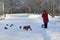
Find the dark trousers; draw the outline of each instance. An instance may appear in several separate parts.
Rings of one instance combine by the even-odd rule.
[[[44,24],[45,27],[43,28],[47,28],[47,24],[49,23],[44,23]]]

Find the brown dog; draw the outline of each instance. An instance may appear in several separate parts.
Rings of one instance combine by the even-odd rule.
[[[31,27],[29,26],[31,25],[27,25],[22,28],[25,30],[31,29],[30,30],[32,31]]]
[[[29,26],[31,25],[27,25],[22,28],[25,30],[26,30],[30,29],[32,32],[32,28]],[[23,26],[20,26],[20,30],[22,27]]]

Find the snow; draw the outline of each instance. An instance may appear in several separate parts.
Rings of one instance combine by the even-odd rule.
[[[29,18],[36,18],[40,17],[40,15],[30,15]]]
[[[49,14],[49,19],[48,28],[46,29],[41,27],[41,26],[43,23],[41,15],[37,14],[7,14],[7,18],[6,16],[5,20],[0,20],[0,40],[60,40],[60,24],[59,26],[60,22],[60,21],[59,17],[60,17],[59,15],[58,18],[56,15],[53,19]],[[32,29],[32,31],[29,30],[29,31],[24,30],[19,28],[19,26],[23,26],[22,27],[26,25],[30,25]],[[4,27],[7,27],[9,29],[4,29]],[[11,28],[10,25],[13,24],[13,26]],[[8,26],[5,25],[8,24]]]

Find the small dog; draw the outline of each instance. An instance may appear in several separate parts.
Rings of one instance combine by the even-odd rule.
[[[30,25],[27,25],[23,27],[24,30],[26,30],[30,29],[32,32],[32,27],[31,29]],[[22,28],[21,26],[19,27]]]

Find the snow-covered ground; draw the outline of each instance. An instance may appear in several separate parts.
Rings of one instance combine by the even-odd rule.
[[[46,29],[41,27],[41,26],[43,23],[41,15],[35,14],[7,14],[7,18],[6,16],[5,20],[0,20],[0,40],[60,40],[60,20],[59,16],[55,16],[53,19],[49,14],[49,19],[48,28]],[[21,25],[22,27],[26,25],[30,25],[32,29],[32,31],[29,30],[29,31],[24,30],[19,28]],[[7,30],[3,28],[5,27],[9,28]],[[13,24],[13,26],[11,28],[10,25]],[[8,26],[5,25],[8,24]]]

